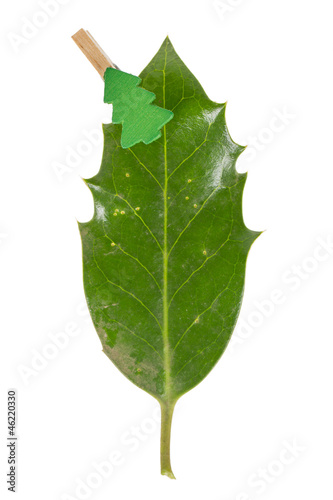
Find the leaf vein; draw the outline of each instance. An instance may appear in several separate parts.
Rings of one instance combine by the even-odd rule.
[[[228,288],[235,274],[235,268],[238,261],[234,264],[234,271],[231,276],[227,284],[223,289],[215,298],[212,302],[209,307],[206,308],[203,312],[199,314],[196,318],[181,336],[174,348],[172,353],[174,353],[185,336],[187,332],[188,332],[201,316],[211,309],[213,305],[218,299]]]
[[[120,322],[114,319],[108,318],[109,319],[113,322],[123,327],[132,334],[139,339],[145,343],[154,351],[155,351],[162,361],[163,361],[161,356],[160,354],[153,345],[152,345],[145,339],[128,328],[127,326]]]
[[[117,196],[122,200],[130,207],[132,211],[141,221],[147,229],[151,235],[154,239],[162,253],[163,253],[163,250],[159,242],[154,234],[146,223],[143,219],[131,205],[126,199],[117,194],[116,196]]]
[[[154,175],[145,165],[138,157],[133,151],[132,148],[128,148],[129,150],[139,163],[151,176],[156,182],[159,186],[161,189],[163,193],[164,191],[164,190],[162,186],[158,180]]]
[[[106,232],[105,233],[105,237],[115,245],[123,253],[134,260],[149,274],[156,284],[160,291],[161,291],[161,288],[159,284],[154,276],[144,264],[137,258],[124,250],[121,246],[116,243],[108,236]]]
[[[197,217],[204,207],[205,205],[211,197],[216,192],[219,187],[220,189],[220,185],[214,189],[202,204],[202,205],[200,208],[190,220],[185,227],[180,233],[179,235],[172,246],[169,252],[169,256],[181,237],[193,221]]]
[[[232,221],[228,236],[220,246],[212,255],[208,256],[200,266],[190,274],[190,275],[178,288],[173,295],[169,303],[169,307],[177,294],[186,283],[188,283],[193,276],[195,274],[201,269],[202,269],[209,260],[218,254],[219,251],[223,248],[225,244],[229,241],[232,230],[233,225],[233,221]]]
[[[107,282],[120,289],[125,293],[126,293],[131,296],[143,306],[151,315],[154,318],[158,325],[161,330],[162,330],[161,326],[157,318],[147,305],[142,302],[138,297],[131,292],[125,289],[120,285],[110,280],[105,273],[101,268],[96,259],[95,254],[95,250],[94,241],[93,244],[93,258],[97,268],[98,268],[105,278]],[[101,286],[104,284],[100,285]]]
[[[187,161],[206,143],[208,135],[211,125],[211,123],[210,123],[207,130],[206,135],[204,139],[200,145],[196,147],[190,155],[189,155],[173,170],[169,176],[169,180],[173,174]]]

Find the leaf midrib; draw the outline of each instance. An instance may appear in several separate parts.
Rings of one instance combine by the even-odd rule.
[[[168,235],[167,233],[168,217],[167,194],[168,190],[168,174],[167,151],[166,126],[163,127],[164,149],[164,225],[164,237],[163,260],[163,340],[164,348],[163,353],[165,377],[165,395],[167,403],[171,403],[170,364],[170,351],[168,325]],[[165,87],[167,56],[167,50],[168,40],[165,47],[165,59],[163,71],[163,108],[166,108]]]

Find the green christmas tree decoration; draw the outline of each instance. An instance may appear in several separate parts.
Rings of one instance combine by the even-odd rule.
[[[151,103],[156,99],[155,94],[140,87],[142,80],[138,77],[114,68],[107,68],[104,75],[105,83],[104,103],[113,104],[112,122],[115,124],[122,124],[121,145],[124,149],[129,148],[140,142],[146,144],[150,144],[161,136],[161,128],[173,118],[173,112],[157,106]]]

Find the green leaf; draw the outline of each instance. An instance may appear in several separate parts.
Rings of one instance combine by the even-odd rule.
[[[170,462],[170,431],[173,408],[178,398],[201,382],[214,366],[226,348],[237,320],[243,295],[246,259],[250,246],[259,234],[246,228],[242,215],[242,194],[247,174],[238,174],[234,165],[243,148],[232,141],[225,122],[225,105],[210,101],[199,83],[178,56],[167,38],[156,55],[141,74],[143,87],[156,94],[156,104],[173,112],[175,117],[163,128],[162,137],[149,145],[138,144],[128,149],[120,148],[121,125],[104,125],[105,144],[101,169],[96,176],[86,181],[94,197],[95,212],[91,222],[80,224],[83,247],[84,285],[89,309],[105,353],[127,378],[156,398],[161,403],[162,417],[161,442],[161,473],[173,477]]]

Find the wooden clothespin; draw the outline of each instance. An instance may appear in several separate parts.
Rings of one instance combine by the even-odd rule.
[[[106,69],[110,67],[112,68],[119,69],[111,60],[107,55],[88,31],[81,29],[71,37],[80,49],[97,71],[103,79]]]

